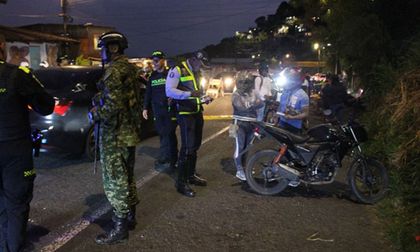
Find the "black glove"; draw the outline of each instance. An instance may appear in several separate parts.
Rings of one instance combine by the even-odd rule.
[[[103,100],[100,94],[101,93],[96,94],[92,99],[92,106],[95,107],[102,107],[103,105]]]
[[[97,109],[98,108],[94,107],[89,111],[88,115],[89,121],[92,124],[96,123],[96,122],[100,121],[100,117],[97,111]]]

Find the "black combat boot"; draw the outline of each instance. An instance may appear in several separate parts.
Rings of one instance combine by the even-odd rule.
[[[102,245],[110,245],[120,243],[126,241],[128,238],[128,225],[127,218],[122,218],[114,217],[113,219],[114,225],[113,229],[106,233],[98,235],[95,240],[96,243]]]
[[[186,170],[188,166],[188,158],[187,160],[183,160],[178,163],[178,177],[177,181],[175,185],[177,189],[177,191],[185,196],[189,197],[193,197],[195,196],[195,192],[191,189],[186,181],[186,176],[187,172]]]
[[[188,162],[190,166],[188,170],[189,171],[187,180],[189,184],[192,184],[198,186],[207,186],[207,181],[199,176],[196,172],[196,166],[197,156],[191,156],[190,158],[189,156],[190,162]]]
[[[135,205],[130,207],[130,210],[127,216],[127,221],[128,229],[130,230],[134,230],[137,224],[136,219],[136,207]]]

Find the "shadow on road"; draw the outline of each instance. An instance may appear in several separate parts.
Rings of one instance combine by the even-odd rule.
[[[41,237],[45,236],[50,233],[50,230],[44,227],[37,225],[35,225],[30,223],[28,224],[27,233],[27,240],[25,246],[25,251],[33,251],[34,247],[34,244],[39,242]]]
[[[137,155],[139,155],[143,154],[151,157],[157,159],[159,156],[159,148],[156,148],[148,146],[143,146],[137,149]]]
[[[34,162],[37,169],[51,169],[64,168],[68,166],[76,165],[90,162],[87,158],[80,154],[74,154],[59,152],[49,152],[47,153],[41,153],[42,158],[34,158]]]
[[[337,181],[337,180],[330,184],[313,186],[315,185],[301,185],[295,188],[289,187],[278,195],[274,195],[274,197],[294,197],[317,198],[325,198],[334,197],[340,199],[345,199],[354,202],[356,202],[353,197],[350,189],[347,184]],[[236,168],[234,162],[232,158],[222,158],[220,163],[224,172],[230,175],[235,176],[236,172]],[[248,185],[246,182],[239,182],[232,185],[233,186],[241,186],[241,189],[247,192],[251,193],[256,194]]]

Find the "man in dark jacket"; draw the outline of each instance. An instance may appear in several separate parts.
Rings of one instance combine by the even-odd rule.
[[[157,130],[160,137],[160,155],[155,164],[157,169],[166,168],[169,166],[173,170],[177,161],[177,157],[178,153],[177,148],[176,125],[177,127],[175,109],[168,105],[168,98],[166,95],[165,89],[166,79],[168,71],[165,67],[165,56],[163,52],[159,51],[154,51],[151,58],[153,62],[154,70],[150,75],[146,91],[143,109],[143,117],[147,120],[150,112],[150,108],[152,108],[156,130]]]
[[[15,66],[5,62],[5,38],[0,33],[0,175],[0,223],[1,227],[0,238],[0,251],[7,251],[14,252],[23,250],[26,234],[26,229],[32,197],[35,172],[33,165],[31,130],[29,120],[29,108],[38,113],[44,115],[52,114],[54,107],[54,100],[50,95],[46,93],[41,83],[36,79],[28,68]]]
[[[321,93],[323,105],[324,110],[328,111],[330,117],[334,117],[340,122],[344,121],[343,114],[345,106],[345,102],[348,100],[349,96],[347,93],[346,88],[341,84],[337,75],[333,75],[328,78],[329,83],[322,89]]]

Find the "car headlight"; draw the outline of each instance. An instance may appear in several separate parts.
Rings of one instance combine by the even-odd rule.
[[[207,80],[203,77],[201,77],[200,82],[201,87],[205,87],[206,83],[207,85]]]
[[[224,83],[226,87],[228,87],[232,85],[233,83],[233,79],[231,78],[226,78],[225,80],[224,78]]]

